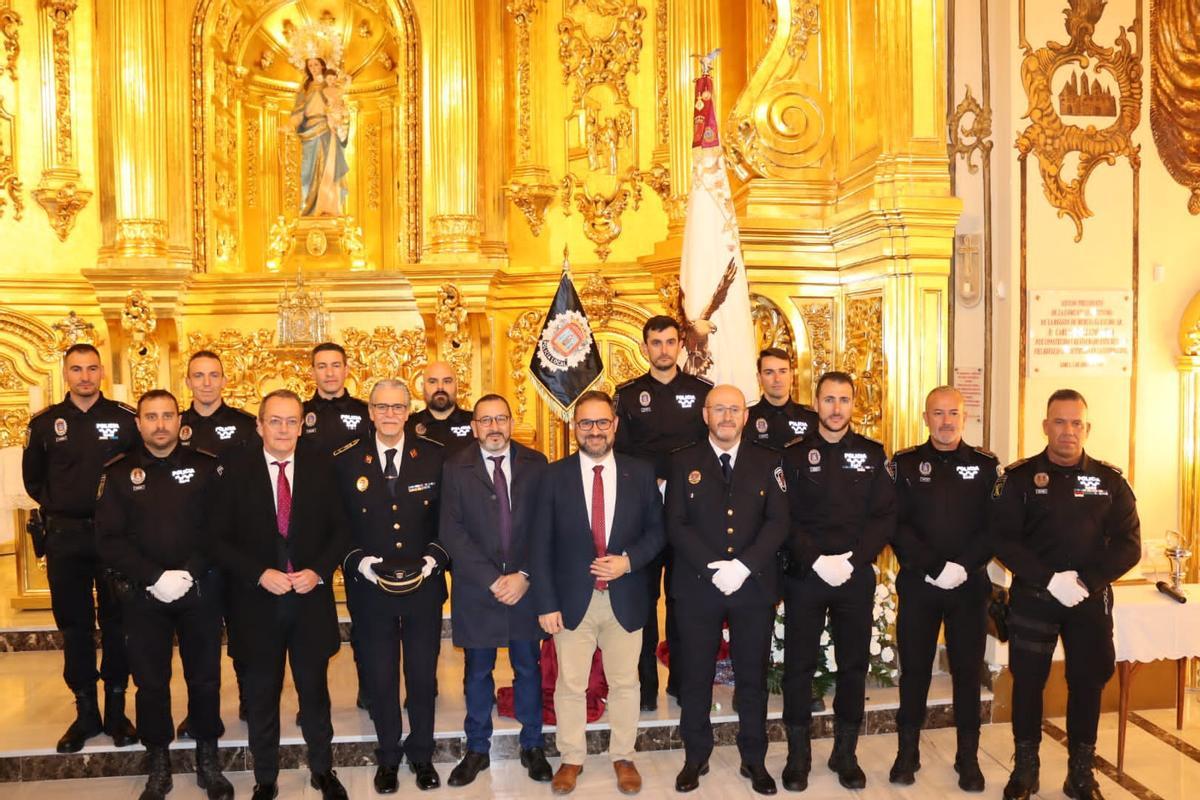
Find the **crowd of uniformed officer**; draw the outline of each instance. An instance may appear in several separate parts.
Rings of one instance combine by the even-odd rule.
[[[776,602],[785,601],[784,719],[788,745],[783,787],[803,792],[811,766],[812,684],[828,619],[837,664],[830,768],[846,788],[862,789],[867,779],[856,758],[871,650],[877,557],[889,543],[899,558],[897,640],[902,670],[893,783],[912,784],[920,767],[919,742],[939,630],[944,629],[953,686],[959,787],[976,793],[985,787],[978,761],[980,680],[991,586],[985,566],[995,556],[1014,574],[1009,615],[1015,765],[1003,797],[1024,800],[1038,790],[1041,695],[1059,636],[1067,653],[1069,760],[1064,792],[1072,798],[1100,798],[1092,767],[1102,688],[1114,670],[1111,583],[1136,564],[1141,549],[1135,499],[1119,470],[1083,452],[1090,426],[1085,399],[1072,389],[1055,392],[1046,406],[1046,449],[1003,470],[993,454],[963,442],[964,399],[952,386],[930,392],[924,412],[929,438],[888,458],[882,446],[850,428],[856,397],[852,375],[829,371],[817,381],[815,409],[793,402],[790,359],[782,349],[763,350],[757,362],[763,395],[752,408],[734,387],[715,387],[678,369],[680,326],[669,317],[654,317],[642,331],[649,372],[617,388],[615,450],[652,462],[664,497],[668,550],[651,574],[639,672],[643,710],[657,707],[658,609],[663,564],[667,571],[668,692],[680,699],[686,760],[675,789],[690,792],[709,769],[712,652],[726,625],[737,674],[741,772],[759,794],[777,792],[765,766],[765,678]],[[194,403],[181,413],[173,396],[159,389],[142,396],[136,409],[102,397],[100,355],[91,345],[75,345],[64,356],[67,397],[31,420],[23,463],[25,486],[41,507],[42,525],[31,528],[38,551],[46,554],[55,621],[64,635],[64,679],[75,696],[77,717],[58,743],[59,752],[74,752],[103,730],[121,747],[141,739],[148,749],[146,800],[163,797],[172,788],[167,747],[173,737],[169,693],[172,637],[178,636],[188,693],[187,732],[197,741],[197,779],[212,798],[233,796],[217,762],[220,622],[235,626],[212,547],[220,517],[205,512],[231,480],[223,474],[229,453],[262,446],[253,417],[223,403],[224,374],[216,353],[193,354],[186,378]],[[473,413],[458,407],[455,375],[449,364],[430,364],[422,385],[426,409],[410,416],[408,387],[388,380],[375,386],[369,404],[348,395],[345,351],[327,342],[311,353],[316,392],[302,407],[300,451],[331,456],[351,545],[343,561],[362,705],[371,711],[379,742],[376,790],[394,793],[401,756],[406,754],[421,790],[441,785],[431,762],[437,657],[449,556],[437,538],[438,486],[447,450],[474,443]],[[411,556],[424,583],[414,594],[381,592],[381,578],[407,580],[395,559]],[[397,661],[403,658],[410,734],[402,741]],[[124,713],[124,693],[130,670],[138,687],[136,731]],[[325,797],[345,797],[331,770],[317,785]],[[99,619],[103,660],[97,674],[92,630]],[[529,776],[548,780],[540,750]],[[106,685],[103,717],[95,688],[98,676]],[[243,659],[231,652],[241,688]],[[683,621],[673,612],[681,600],[690,610]]]

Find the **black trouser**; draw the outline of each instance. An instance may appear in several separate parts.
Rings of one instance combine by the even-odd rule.
[[[124,624],[131,665],[136,686],[137,729],[142,743],[152,746],[168,746],[174,737],[170,689],[174,637],[178,634],[180,654],[188,693],[188,715],[190,736],[199,741],[218,739],[219,732],[221,623],[221,600],[218,580],[214,572],[203,577],[181,598],[171,603],[162,603],[143,591],[135,590],[124,602]]]
[[[121,619],[121,609],[109,583],[103,576],[91,520],[59,520],[52,517],[47,525],[46,558],[53,617],[63,636],[64,680],[73,693],[93,689],[99,676],[109,688],[124,688],[128,685],[129,671]],[[101,633],[102,658],[99,674],[96,669],[96,649],[94,635],[97,618]],[[93,601],[93,586],[97,599]]]
[[[356,621],[363,615],[355,608],[363,602],[361,598],[365,590],[374,590],[374,587],[364,587],[354,578],[345,580],[344,584],[345,588],[346,607],[351,617],[349,640],[354,661],[358,686],[358,695],[370,707],[370,682],[367,676],[364,663],[364,646],[362,642],[362,633]]]
[[[441,641],[441,604],[414,595],[406,598],[359,598],[355,608],[354,630],[358,632],[360,649],[358,661],[369,698],[379,747],[376,751],[377,763],[382,766],[398,766],[403,753],[413,763],[432,762],[434,743],[434,720],[437,664]],[[403,723],[401,714],[399,672],[402,653],[407,712],[411,731],[401,746]],[[382,594],[380,590],[370,587],[370,591]]]
[[[717,654],[721,644],[723,623],[728,621],[730,648],[736,690],[738,725],[737,744],[742,761],[752,764],[762,764],[766,754],[767,669],[775,614],[774,604],[758,603],[729,605],[723,600],[688,601],[688,611],[678,619],[681,650],[671,652],[673,662],[682,652],[688,655],[678,660],[681,711],[680,730],[688,763],[701,764],[707,761],[713,749],[714,741],[710,718]]]
[[[1068,692],[1067,711],[1067,731],[1070,744],[1092,744],[1096,742],[1102,690],[1115,670],[1112,613],[1112,592],[1110,587],[1094,592],[1073,608],[1064,607],[1046,591],[1017,582],[1011,590],[1009,624],[1009,664],[1013,679],[1013,711],[1012,724],[1015,741],[1040,742],[1043,689],[1050,672],[1056,641],[1061,635],[1065,656],[1065,669]]]
[[[659,688],[657,648],[660,638],[658,607],[663,585],[670,586],[672,570],[671,552],[669,546],[644,568],[648,584],[649,593],[648,597],[649,605],[647,619],[642,631],[642,647],[639,659],[638,670],[642,696],[656,696]],[[666,637],[670,657],[668,669],[668,690],[677,690],[680,673],[674,668],[676,655],[681,652],[678,629],[675,616],[675,599],[668,593],[666,599]]]
[[[785,655],[783,720],[789,726],[809,727],[813,707],[812,682],[819,660],[822,634],[828,612],[837,668],[833,707],[836,721],[856,729],[863,722],[865,707],[865,681],[869,663],[869,646],[872,624],[873,595],[876,583],[874,570],[868,565],[855,567],[850,579],[839,587],[831,587],[810,569],[803,577],[786,576],[784,589],[785,611]]]
[[[986,642],[987,608],[991,585],[985,571],[978,570],[970,574],[963,584],[952,590],[944,590],[926,582],[924,572],[902,569],[896,582],[899,604],[896,632],[902,672],[899,686],[900,704],[896,722],[901,727],[921,728],[926,720],[926,705],[939,631],[944,622],[946,643],[952,680],[955,724],[958,731],[979,733],[980,725],[981,672]]]
[[[289,665],[299,701],[301,729],[307,748],[308,763],[311,771],[317,773],[327,772],[332,766],[331,744],[333,732],[330,716],[330,702],[327,681],[329,655],[298,647],[296,630],[307,623],[298,613],[297,596],[289,594],[279,598],[279,617],[272,630],[256,632],[264,641],[258,642],[251,653],[241,654],[246,663],[245,682],[249,743],[254,762],[254,773],[257,784],[275,782],[279,771],[280,697],[283,686],[285,659]]]

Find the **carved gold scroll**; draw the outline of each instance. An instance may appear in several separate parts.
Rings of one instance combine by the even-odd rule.
[[[1200,51],[1200,17],[1194,0],[1154,0],[1151,13],[1150,51],[1151,73],[1150,123],[1156,147],[1164,165],[1172,178],[1190,191],[1187,207],[1192,215],[1200,215],[1200,61],[1195,57]]]

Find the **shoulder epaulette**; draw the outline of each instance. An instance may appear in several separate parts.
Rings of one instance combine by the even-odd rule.
[[[616,388],[618,391],[637,382],[643,376],[638,376],[619,384]]]
[[[911,447],[904,448],[895,452],[892,457],[894,459],[907,454],[914,452],[919,449],[920,445],[910,446]]]
[[[1032,457],[1026,457],[1013,462],[1004,467],[1004,472],[1008,473],[1030,461]]]
[[[214,459],[219,458],[216,454],[210,451],[200,448],[192,448],[193,452],[198,453],[203,455]]]
[[[103,468],[107,468],[125,458],[127,454],[125,453],[120,453],[107,461],[103,464]]]
[[[807,437],[803,435],[798,435],[789,441],[784,445],[785,449],[792,446],[800,443],[806,439]]]
[[[697,442],[690,442],[679,446],[669,451],[669,454],[673,455],[674,454],[680,452],[697,444]]]
[[[1123,475],[1123,471],[1117,466],[1108,462],[1099,459],[1091,458],[1089,455],[1089,458],[1097,463],[1114,471],[1119,475]]]
[[[116,401],[116,405],[133,415],[137,416],[137,410],[135,407],[128,404],[120,401]]]
[[[444,447],[443,443],[429,437],[417,434],[418,439],[430,444],[434,445],[440,448]]]
[[[53,405],[46,407],[35,413],[31,415],[29,422],[32,423],[34,420],[50,411]]]
[[[999,460],[995,453],[986,448],[979,446],[972,446],[972,449],[977,453],[989,458]]]
[[[358,445],[361,440],[359,439],[355,439],[335,450],[331,455],[335,457],[349,450]]]
[[[875,445],[882,449],[887,450],[882,443],[870,437],[868,437],[862,434],[858,434],[860,438],[861,438],[868,443]]]
[[[256,419],[255,415],[241,408],[231,406],[227,406],[234,411],[251,419]]]
[[[712,381],[702,376],[693,375],[691,376],[695,378],[699,381],[711,387],[714,385]]]

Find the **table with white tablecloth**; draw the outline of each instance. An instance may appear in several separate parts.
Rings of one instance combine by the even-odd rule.
[[[1178,729],[1183,727],[1184,693],[1189,658],[1200,657],[1200,584],[1185,584],[1182,589],[1189,602],[1180,603],[1159,591],[1153,584],[1113,586],[1113,620],[1117,670],[1120,687],[1117,772],[1123,772],[1125,737],[1132,680],[1140,664],[1163,659],[1175,660],[1177,665],[1176,705]]]

